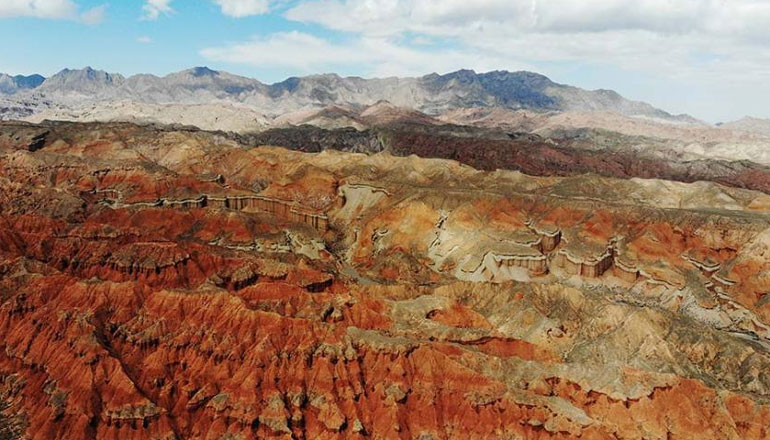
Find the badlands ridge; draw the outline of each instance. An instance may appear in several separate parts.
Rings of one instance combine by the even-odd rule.
[[[525,134],[474,124],[425,130],[433,121],[363,128],[286,127],[244,135],[174,126],[56,122],[0,122],[0,395],[10,407],[2,413],[33,439],[488,439],[769,439],[770,435],[770,201],[765,162],[707,158],[668,142],[639,156],[645,166],[634,166],[627,153],[549,128],[550,115],[540,127]],[[462,112],[455,117],[483,119],[483,115]],[[612,139],[632,139],[633,134],[614,132]],[[654,179],[648,167],[664,172]]]

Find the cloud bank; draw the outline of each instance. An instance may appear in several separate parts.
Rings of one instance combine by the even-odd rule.
[[[203,50],[201,54],[210,59],[261,66],[287,66],[313,70],[336,64],[364,65],[368,73],[385,72],[404,74],[415,70],[430,71],[455,64],[445,59],[460,58],[477,63],[466,67],[482,68],[487,64],[503,68],[547,62],[574,62],[613,66],[624,70],[641,71],[681,78],[711,80],[727,77],[743,81],[759,81],[770,69],[770,2],[757,0],[594,0],[590,1],[556,0],[310,0],[297,2],[283,14],[289,20],[318,26],[344,34],[343,42],[326,40],[312,34],[279,33]],[[268,44],[275,44],[280,50],[271,50]],[[364,48],[370,52],[357,53]]]
[[[72,0],[2,0],[0,3],[0,18],[8,18],[25,17],[45,19],[59,19],[80,21],[90,25],[97,24],[103,21],[104,16],[106,9],[106,5],[102,5],[80,12],[77,5]]]

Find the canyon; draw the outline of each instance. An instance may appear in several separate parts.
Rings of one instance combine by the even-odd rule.
[[[525,133],[468,119],[458,126],[409,114],[409,122],[397,121],[405,112],[380,104],[382,118],[359,129],[297,125],[250,133],[202,130],[189,126],[111,122],[0,122],[0,414],[13,419],[30,439],[489,439],[770,439],[770,192],[766,164],[760,159],[692,157],[670,142],[640,154],[614,146],[614,140],[640,141],[620,127],[605,145],[542,122]]]

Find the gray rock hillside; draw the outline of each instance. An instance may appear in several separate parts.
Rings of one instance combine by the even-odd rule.
[[[544,111],[594,110],[611,112],[629,116],[642,116],[674,120],[681,119],[645,103],[628,100],[610,90],[591,91],[556,83],[538,73],[498,71],[479,73],[467,69],[441,75],[435,73],[416,78],[384,78],[368,79],[327,74],[295,77],[270,85],[254,79],[213,70],[205,67],[197,67],[161,77],[147,74],[126,77],[86,67],[78,70],[65,69],[36,85],[33,79],[22,84],[0,76],[0,93],[35,96],[62,105],[77,105],[122,100],[151,104],[208,104],[217,102],[244,105],[264,114],[273,116],[304,108],[336,105],[363,107],[385,100],[397,106],[421,111],[433,115],[457,108],[490,107]]]

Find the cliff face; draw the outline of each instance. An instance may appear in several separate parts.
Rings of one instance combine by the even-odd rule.
[[[616,180],[594,176],[532,177],[514,172],[481,172],[451,161],[331,152],[310,154],[265,147],[249,149],[219,134],[118,124],[51,124],[43,126],[0,124],[0,397],[31,439],[245,439],[249,438],[452,439],[770,439],[770,300],[770,221],[766,194],[705,183],[679,184],[664,181]]]

